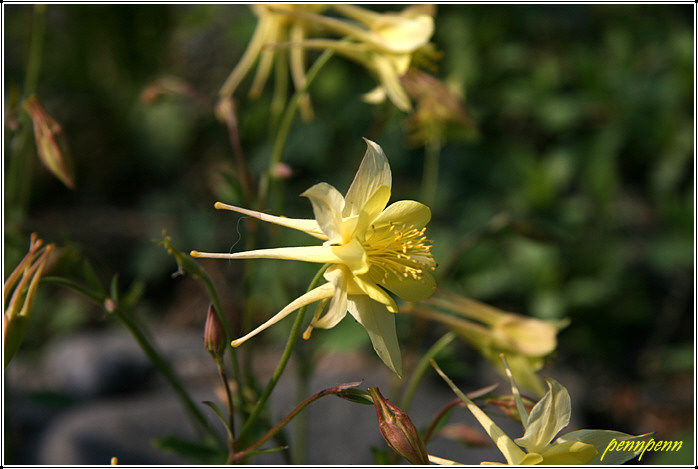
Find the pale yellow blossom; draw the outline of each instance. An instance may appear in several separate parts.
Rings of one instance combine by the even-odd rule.
[[[432,272],[436,265],[425,232],[431,213],[428,207],[418,202],[409,200],[395,202],[388,206],[391,190],[392,177],[388,161],[380,146],[366,139],[368,148],[354,180],[344,197],[332,186],[325,183],[316,184],[302,194],[312,202],[315,219],[294,219],[274,216],[217,202],[215,208],[230,210],[266,221],[302,231],[323,241],[323,245],[266,249],[235,253],[207,253],[192,251],[192,257],[232,259],[261,258],[282,259],[331,264],[324,273],[325,283],[297,298],[270,319],[232,344],[237,346],[303,306],[318,301],[330,303],[323,316],[324,303],[319,307],[304,337],[308,337],[312,328],[332,328],[346,316],[347,311],[367,330],[375,350],[381,359],[399,376],[401,369],[401,361],[393,314],[399,311],[390,291],[406,301],[420,301],[430,296],[437,286]]]

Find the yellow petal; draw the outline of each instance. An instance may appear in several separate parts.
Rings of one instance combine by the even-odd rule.
[[[217,202],[214,206],[216,209],[220,209],[232,211],[258,219],[263,221],[272,223],[302,231],[310,235],[323,240],[328,239],[322,231],[316,220],[312,219],[295,219],[275,216],[231,205],[225,204],[221,202]]]
[[[378,39],[378,44],[392,52],[399,53],[409,53],[428,43],[434,31],[434,19],[426,15],[420,15],[413,18],[409,18],[402,16],[386,14],[376,21],[372,28]]]
[[[569,394],[566,388],[551,378],[547,378],[548,391],[536,404],[531,411],[524,436],[515,440],[517,444],[523,447],[529,452],[541,452],[553,439],[557,433],[569,423],[571,411],[571,403]]]
[[[258,58],[267,34],[267,25],[260,20],[249,43],[247,48],[236,66],[228,77],[219,91],[219,95],[223,97],[231,96],[235,91],[237,87]],[[255,13],[259,14],[256,10]]]
[[[372,57],[372,64],[379,81],[385,90],[392,103],[402,111],[407,112],[412,109],[412,105],[408,96],[400,81],[400,76],[406,72],[409,66],[411,59],[408,55],[389,57],[385,55],[375,53]]]
[[[240,345],[250,338],[284,318],[294,311],[304,306],[320,300],[328,298],[332,296],[334,292],[334,287],[331,283],[326,283],[304,294],[290,303],[278,313],[267,321],[244,336],[232,341],[231,344],[234,348]]]
[[[393,315],[386,310],[384,306],[363,296],[350,296],[348,303],[349,311],[356,320],[366,329],[368,333],[375,351],[384,363],[400,377],[402,368],[401,356],[395,326],[395,319]]]
[[[339,265],[328,268],[324,276],[334,287],[334,293],[327,313],[318,320],[313,322],[311,326],[319,328],[328,329],[333,327],[345,317],[348,309],[347,302],[347,278],[351,276],[344,266]]]
[[[503,455],[509,465],[517,465],[525,458],[526,454],[514,442],[494,421],[460,390],[456,386],[452,381],[432,360],[432,365],[440,376],[444,379],[454,392],[461,400],[475,417]]]
[[[397,313],[398,309],[396,303],[388,293],[377,285],[373,281],[367,273],[363,275],[354,275],[353,277],[354,283],[349,286],[351,294],[355,292],[352,287],[356,288],[357,286],[361,293],[378,302],[386,306],[386,307],[390,312]]]
[[[273,259],[296,260],[308,262],[323,263],[341,263],[343,260],[337,257],[328,246],[311,246],[309,247],[294,247],[263,249],[236,253],[211,253],[195,251],[191,251],[190,256],[198,258],[240,259],[245,259],[260,258]]]
[[[387,96],[384,88],[380,85],[368,92],[363,94],[362,97],[363,101],[367,103],[376,105],[384,102]]]
[[[345,204],[342,216],[347,217],[360,214],[361,210],[368,200],[380,186],[384,185],[391,189],[392,179],[390,167],[387,158],[379,145],[367,139],[363,139],[367,144],[367,150],[351,185],[345,196]]]
[[[368,257],[361,243],[354,237],[349,243],[335,246],[329,246],[329,248],[335,256],[339,259],[341,263],[347,266],[353,274],[364,274],[369,271],[369,266]]]
[[[544,461],[544,459],[540,454],[536,453],[528,453],[516,464],[519,465],[537,465]]]
[[[345,201],[341,194],[332,186],[326,183],[320,183],[313,186],[300,195],[310,199],[317,222],[323,232],[331,243],[338,243],[342,242],[342,212],[345,206]]]
[[[405,278],[394,275],[385,275],[383,271],[379,269],[371,269],[369,272],[370,277],[377,283],[383,286],[393,293],[404,300],[413,302],[420,301],[430,297],[436,291],[436,281],[432,273],[428,271],[424,271],[420,279],[414,279],[410,277]]]
[[[390,224],[412,226],[416,229],[420,229],[427,225],[431,217],[431,212],[428,206],[412,200],[403,200],[394,203],[389,206],[379,215],[373,220],[373,224],[377,229],[381,226]]]
[[[560,444],[550,445],[546,450],[541,453],[542,459],[542,464],[549,465],[585,465],[592,461],[597,456],[598,451],[593,445],[578,441],[567,441]]]
[[[356,237],[363,241],[365,240],[366,229],[370,224],[373,225],[376,218],[385,208],[390,197],[390,188],[385,185],[381,185],[366,202],[361,208],[358,217],[356,224],[353,230],[352,236]]]

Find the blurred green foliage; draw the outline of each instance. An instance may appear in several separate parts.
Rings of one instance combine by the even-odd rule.
[[[560,337],[560,358],[593,382],[595,372],[636,377],[653,373],[665,365],[645,359],[661,349],[664,358],[692,341],[693,243],[693,9],[688,5],[440,5],[434,41],[444,54],[437,75],[464,88],[467,110],[478,126],[478,137],[445,143],[441,156],[439,187],[429,232],[440,267],[441,286],[509,310],[544,318],[570,317],[573,323]],[[243,247],[247,235],[237,216],[213,210],[213,202],[242,203],[235,181],[233,156],[225,128],[214,119],[212,108],[219,87],[242,53],[256,22],[244,5],[208,5],[49,5],[46,12],[46,36],[37,93],[45,108],[64,126],[75,160],[77,190],[70,191],[37,166],[29,210],[19,219],[5,219],[6,264],[24,253],[29,231],[63,247],[64,271],[70,271],[70,260],[82,252],[93,258],[106,277],[118,271],[127,283],[136,278],[147,282],[145,305],[152,316],[163,317],[177,297],[173,261],[152,242],[165,228],[179,247],[222,252]],[[294,174],[272,193],[272,211],[294,217],[310,216],[310,204],[296,196],[312,184],[324,180],[345,191],[364,151],[362,136],[378,141],[389,157],[394,175],[393,200],[418,197],[424,150],[406,145],[405,116],[388,104],[377,108],[359,100],[375,83],[355,64],[333,57],[311,88],[316,121],[294,123],[283,158]],[[313,266],[255,264],[252,300],[266,318],[307,285]],[[247,98],[248,77],[238,93],[238,115],[243,148],[256,177],[267,165],[272,142],[268,127],[271,90],[255,102]],[[31,31],[32,6],[5,6],[5,96],[22,89]],[[50,313],[38,311],[36,337],[49,335],[40,325],[57,329],[101,320],[58,291],[45,289],[36,309],[58,301]],[[177,77],[189,85],[196,96],[166,95],[149,104],[140,98],[145,88],[162,77]],[[302,235],[273,228],[263,233],[261,246],[300,244]],[[214,268],[226,271],[233,291],[240,292],[236,263],[224,263]],[[14,133],[6,127],[5,168],[13,155],[9,150]],[[354,342],[345,338],[338,347],[351,347]]]

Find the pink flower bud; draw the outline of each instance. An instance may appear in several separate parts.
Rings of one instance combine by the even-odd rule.
[[[24,107],[31,117],[33,124],[38,156],[44,166],[48,169],[64,184],[69,188],[74,189],[74,180],[72,166],[72,161],[67,150],[67,143],[61,126],[53,117],[48,114],[39,102],[37,98],[33,95],[24,102]]]
[[[204,344],[206,349],[216,361],[220,360],[223,356],[226,345],[226,339],[224,329],[213,305],[210,305],[208,311],[205,325],[204,338]]]
[[[419,465],[428,465],[429,463],[427,452],[424,443],[410,419],[408,415],[396,406],[384,399],[378,388],[367,388],[372,397],[376,410],[380,431],[386,441],[390,447],[412,464]]]

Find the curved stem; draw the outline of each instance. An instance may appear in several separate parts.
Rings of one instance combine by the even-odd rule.
[[[433,434],[435,430],[439,423],[449,410],[450,411],[453,407],[460,406],[466,407],[458,397],[450,402],[439,412],[425,432],[423,438],[424,443],[426,444]]]
[[[419,384],[430,365],[430,360],[432,359],[442,350],[455,339],[456,334],[452,332],[448,332],[437,341],[424,355],[413,372],[409,382],[405,389],[400,408],[407,412]]]
[[[242,429],[240,433],[239,440],[244,441],[250,431],[258,418],[267,401],[284,371],[298,338],[300,329],[307,309],[307,304],[299,309],[296,319],[293,325],[284,351],[275,371]],[[326,263],[316,274],[306,291],[310,291],[316,288],[322,278],[322,274],[330,266]]]
[[[235,455],[232,461],[240,461],[271,438],[286,425],[306,407],[316,400],[327,395],[337,394],[347,389],[360,385],[360,381],[355,383],[351,383],[339,385],[319,392],[308,398],[300,404],[281,421],[247,449]]]
[[[221,450],[225,450],[226,446],[221,440],[219,435],[214,430],[182,385],[178,377],[167,361],[162,358],[159,353],[150,343],[144,334],[131,318],[120,309],[118,308],[113,311],[117,317],[129,330],[150,360],[162,374],[174,390],[195,422],[207,433],[212,437]]]

